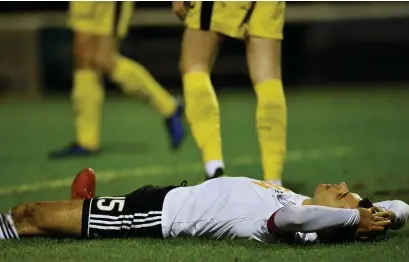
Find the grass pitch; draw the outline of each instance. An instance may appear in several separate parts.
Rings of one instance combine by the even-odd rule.
[[[199,155],[190,136],[179,152],[170,152],[161,120],[150,106],[126,99],[110,98],[105,105],[103,129],[103,154],[92,158],[51,161],[46,158],[47,151],[63,146],[73,138],[71,109],[68,98],[62,99],[55,98],[39,102],[0,103],[1,135],[0,158],[0,210],[7,210],[21,202],[66,199],[69,195],[69,186],[74,175],[83,167],[93,167],[97,172],[98,185],[97,190],[99,195],[115,195],[127,193],[145,184],[167,185],[177,184],[186,179],[190,185],[201,182],[204,177]],[[307,91],[289,92],[288,97],[289,130],[287,163],[285,170],[285,180],[289,188],[300,193],[309,194],[316,183],[346,181],[352,191],[357,191],[363,196],[371,196],[374,200],[399,199],[409,202],[409,117],[409,92],[395,90],[379,91]],[[374,243],[323,245],[295,247],[284,244],[269,245],[245,240],[224,240],[174,239],[162,241],[137,239],[84,241],[35,238],[18,241],[0,241],[0,261],[204,261],[348,261],[371,260],[406,261],[409,254],[409,226],[402,230],[390,233],[384,240]],[[220,94],[224,151],[229,175],[261,178],[258,147],[254,124],[255,99],[252,93]]]

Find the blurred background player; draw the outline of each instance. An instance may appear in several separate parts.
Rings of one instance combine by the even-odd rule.
[[[210,74],[221,41],[226,36],[245,40],[246,46],[247,62],[250,76],[257,98],[256,123],[264,176],[264,179],[274,184],[281,185],[281,177],[286,149],[286,128],[287,124],[286,103],[281,78],[281,41],[283,37],[285,2],[259,2],[255,1],[237,2],[224,1],[204,2],[190,2],[188,6],[183,2],[175,1],[173,5],[173,11],[181,18],[185,20],[186,27],[183,38],[180,62],[185,101],[185,113],[191,128],[194,140],[201,151],[208,179],[217,177],[224,174],[224,168],[220,124],[220,117],[218,101],[211,81]]]
[[[100,148],[101,111],[104,99],[104,90],[101,75],[106,74],[112,80],[119,85],[126,94],[141,94],[148,97],[153,106],[165,118],[165,125],[169,134],[171,148],[176,149],[180,146],[184,136],[182,117],[183,109],[177,100],[162,87],[142,65],[118,54],[118,44],[127,34],[128,29],[134,10],[134,2],[110,2],[70,2],[69,15],[69,22],[74,32],[74,47],[75,65],[72,94],[75,116],[76,141],[60,151],[51,152],[50,157],[54,158],[63,157],[91,155],[98,152]]]

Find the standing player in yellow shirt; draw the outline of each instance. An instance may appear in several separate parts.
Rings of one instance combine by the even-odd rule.
[[[76,141],[64,149],[50,153],[51,158],[91,155],[98,152],[100,148],[100,130],[101,114],[104,97],[104,90],[101,75],[105,74],[118,84],[125,93],[132,94],[141,94],[148,97],[154,107],[164,117],[166,127],[170,137],[171,148],[177,149],[183,141],[184,134],[182,118],[183,112],[182,106],[164,89],[142,65],[119,54],[118,49],[118,44],[127,34],[134,8],[133,2],[117,2],[113,1],[103,2],[82,2],[71,1],[69,12],[69,22],[74,32],[74,47],[75,65],[72,95],[75,113]]]
[[[281,42],[283,38],[283,33],[285,2],[269,2],[247,1],[242,2],[226,1],[203,2],[193,1],[186,6],[186,2],[174,1],[173,10],[177,15],[185,20],[186,28],[183,36],[182,51],[180,60],[186,109],[185,113],[191,127],[192,133],[197,145],[201,151],[208,179],[224,175],[219,109],[218,101],[210,78],[213,62],[216,57],[221,41],[225,36],[242,39],[246,42],[246,53],[250,76],[257,96],[256,123],[265,180],[280,185],[286,147],[286,140],[287,112],[281,77]]]

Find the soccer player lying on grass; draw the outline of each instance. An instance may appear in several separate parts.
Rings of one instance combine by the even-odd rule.
[[[399,200],[387,201],[371,204],[369,200],[363,200],[356,194],[349,192],[345,183],[332,185],[322,184],[318,185],[312,198],[297,194],[287,189],[266,182],[244,177],[230,177],[216,178],[195,186],[188,187],[184,185],[163,187],[144,186],[127,195],[116,197],[94,197],[95,187],[95,175],[91,169],[86,169],[78,174],[72,185],[72,200],[66,201],[29,203],[19,205],[10,211],[0,215],[0,239],[14,239],[31,236],[56,236],[81,237],[89,239],[98,238],[144,237],[163,238],[186,236],[220,238],[245,238],[268,242],[286,241],[294,243],[311,243],[321,239],[328,241],[370,238],[382,233],[388,229],[400,229],[409,216],[409,205]]]

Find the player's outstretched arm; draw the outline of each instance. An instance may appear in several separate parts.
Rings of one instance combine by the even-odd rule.
[[[399,229],[404,226],[404,225],[409,218],[409,205],[406,203],[402,201],[398,200],[387,200],[389,201],[385,201],[374,203],[375,204],[373,205],[383,210],[377,210],[382,212],[376,215],[384,217],[391,220],[392,224],[391,225],[391,229],[395,229],[395,230]]]
[[[0,239],[17,239],[22,237],[35,236],[68,236],[77,237],[81,236],[82,220],[82,216],[83,200],[73,200],[71,201],[47,202],[43,202],[24,204],[19,205],[8,212],[0,215]]]
[[[315,232],[333,228],[350,227],[357,227],[357,233],[366,233],[374,231],[383,231],[385,226],[389,225],[392,222],[383,220],[379,222],[375,215],[373,215],[369,209],[357,208],[359,209],[348,209],[332,208],[320,206],[287,206],[280,209],[273,214],[267,222],[268,230],[272,233],[293,233],[300,232],[304,233]]]

